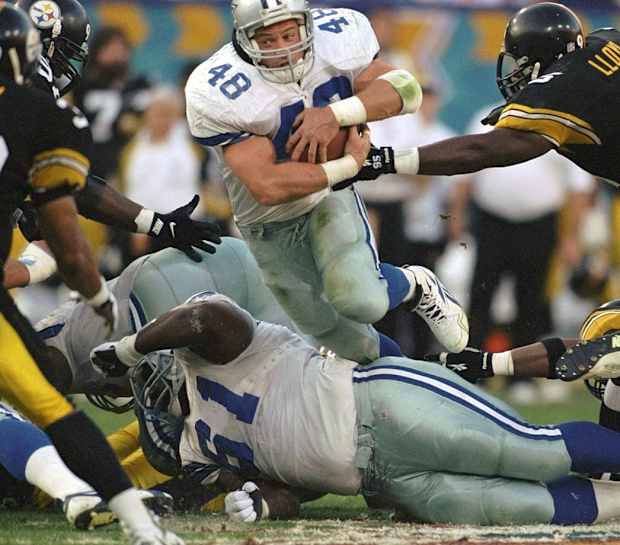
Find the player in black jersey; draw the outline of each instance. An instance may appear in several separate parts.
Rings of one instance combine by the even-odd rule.
[[[494,129],[486,133],[457,137],[414,149],[394,152],[394,166],[388,166],[380,173],[396,171],[403,174],[448,175],[471,173],[487,168],[518,164],[555,150],[595,176],[607,179],[615,185],[620,185],[620,119],[617,113],[620,106],[620,32],[614,29],[602,29],[585,36],[581,22],[570,9],[558,3],[544,2],[523,8],[512,17],[506,29],[503,51],[499,54],[497,83],[508,103],[490,114],[482,123],[494,125]]]
[[[146,209],[123,196],[98,177],[89,175],[84,189],[75,197],[80,214],[93,220],[133,232],[140,232],[156,238],[162,245],[176,247],[198,262],[201,256],[191,246],[197,247],[212,253],[215,249],[208,241],[215,244],[219,243],[219,228],[212,223],[192,220],[190,216],[200,201],[197,196],[185,206],[166,214]],[[32,84],[57,98],[76,88],[80,80],[80,65],[85,65],[88,58],[88,43],[91,32],[91,27],[87,13],[78,0],[18,0],[16,5],[26,12],[39,32],[44,46],[37,71]]]
[[[65,283],[80,293],[113,330],[118,316],[115,300],[98,272],[93,255],[79,228],[73,193],[84,186],[89,167],[88,153],[91,141],[87,121],[80,111],[61,100],[57,102],[48,94],[26,85],[36,68],[41,49],[39,34],[23,11],[5,2],[0,2],[0,184],[0,277],[11,247],[13,210],[29,196],[38,211],[42,234],[56,258]],[[73,472],[92,485],[126,524],[132,542],[147,545],[177,544],[182,543],[177,537],[161,529],[153,520],[122,470],[113,452],[101,433],[83,413],[76,411],[46,379],[37,363],[46,364],[45,347],[15,305],[8,291],[0,286],[0,395],[46,431],[63,459]]]

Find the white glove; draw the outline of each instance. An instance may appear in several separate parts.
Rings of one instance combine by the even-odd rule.
[[[248,481],[243,485],[241,490],[234,491],[229,493],[225,496],[225,511],[232,520],[247,523],[251,523],[268,517],[268,510],[266,502],[263,500],[258,487],[255,483]]]

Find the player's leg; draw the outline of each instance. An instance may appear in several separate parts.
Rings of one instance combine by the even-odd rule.
[[[101,503],[101,499],[88,484],[75,476],[65,465],[47,435],[31,423],[23,419],[12,409],[0,404],[0,463],[17,480],[26,481],[39,489],[51,498],[58,500],[64,504],[65,512],[69,522],[80,528],[84,527],[83,515]],[[93,528],[113,521],[111,517],[98,517],[90,521],[86,526]]]
[[[360,414],[364,417],[376,445],[378,461],[397,473],[436,471],[487,476],[497,476],[528,480],[552,481],[567,476],[570,472],[583,473],[606,471],[614,472],[620,469],[620,434],[589,422],[571,422],[553,426],[535,426],[525,421],[503,403],[465,381],[450,371],[431,364],[400,358],[384,358],[365,368],[359,368],[353,373]]]
[[[466,346],[468,328],[466,315],[456,301],[447,291],[431,271],[419,266],[396,267],[387,263],[380,262],[363,201],[353,188],[329,194],[310,214],[310,233],[313,252],[322,280],[325,296],[340,314],[354,321],[365,323],[374,323],[381,319],[386,312],[403,304],[420,315],[428,324],[441,343],[457,353]]]
[[[436,472],[425,472],[402,476],[389,482],[380,483],[371,479],[370,486],[376,485],[382,488],[374,492],[395,507],[404,518],[429,523],[491,525],[504,525],[546,523],[559,524],[587,524],[606,521],[620,516],[620,502],[617,498],[620,488],[617,483],[602,483],[579,477],[570,477],[549,483]]]
[[[323,295],[323,283],[317,267],[310,240],[308,215],[287,222],[241,227],[242,233],[263,274],[265,283],[285,311],[302,332],[313,337],[320,343],[335,351],[342,357],[362,362],[371,362],[381,353],[378,333],[368,325],[351,321],[339,314]]]
[[[26,319],[20,314],[8,294],[2,290],[0,294],[2,313],[0,317],[0,390],[11,404],[23,411],[25,415],[45,429],[62,459],[70,470],[93,487],[126,524],[131,534],[152,537],[162,535],[162,531],[155,523],[143,504],[137,491],[132,487],[101,432],[82,412],[74,412],[70,404],[48,383],[32,358],[31,351],[40,356],[45,352],[36,334]]]

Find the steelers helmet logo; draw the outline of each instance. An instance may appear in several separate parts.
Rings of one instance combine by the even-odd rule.
[[[50,0],[41,0],[32,5],[29,11],[29,15],[36,26],[40,29],[47,29],[53,27],[56,22],[61,18],[61,12],[59,6],[54,2]]]

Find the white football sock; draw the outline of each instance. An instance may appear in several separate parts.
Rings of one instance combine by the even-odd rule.
[[[620,517],[620,482],[606,481],[591,479],[598,510],[598,515],[594,522],[602,522]]]
[[[71,472],[64,463],[53,445],[49,445],[38,449],[30,456],[26,464],[25,472],[26,480],[31,484],[38,487],[51,497],[62,500],[68,495],[88,491],[92,491],[92,487],[80,479]]]
[[[143,502],[141,497],[135,488],[130,488],[118,494],[108,501],[108,505],[118,516],[121,521],[133,532],[153,531],[158,529],[153,518]]]

